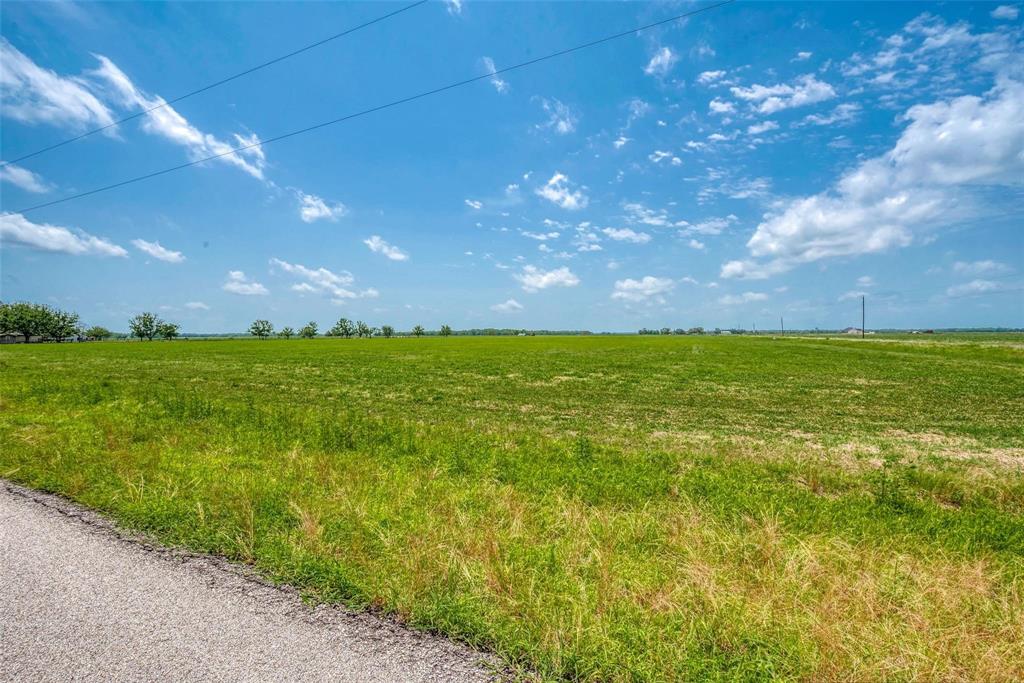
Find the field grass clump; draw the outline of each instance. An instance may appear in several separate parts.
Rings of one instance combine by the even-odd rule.
[[[373,609],[493,650],[525,677],[579,680],[1008,680],[1024,678],[1024,354],[1020,339],[915,343],[816,338],[577,338],[326,340],[257,343],[241,341],[18,346],[0,350],[0,476],[73,498],[170,543],[252,564],[267,577],[300,587],[310,599]]]

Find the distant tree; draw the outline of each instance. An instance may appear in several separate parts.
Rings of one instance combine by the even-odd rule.
[[[85,337],[98,340],[104,340],[114,335],[110,330],[100,326],[93,326],[84,331]]]
[[[686,334],[697,335],[701,335],[705,333],[704,327],[696,326],[698,327],[693,327],[688,330]],[[717,333],[717,328],[716,331]]]
[[[424,328],[420,325],[417,325],[413,328],[412,333],[415,337],[419,337],[424,336],[425,332]]]
[[[361,320],[356,322],[356,330],[357,336],[361,338],[368,337],[372,336],[372,331],[371,327]]]
[[[78,314],[57,309],[47,309],[44,315],[43,330],[43,335],[56,341],[59,343],[80,333],[80,327]]]
[[[299,336],[306,339],[312,339],[316,337],[318,332],[318,326],[315,321],[311,321],[299,330]]]
[[[129,320],[129,328],[132,336],[138,337],[141,341],[144,339],[150,341],[157,335],[159,326],[162,322],[158,317],[147,311],[136,316]]]
[[[683,329],[681,328],[677,328],[672,331],[673,336],[674,335],[685,335],[686,333],[687,332]]]
[[[257,337],[261,340],[265,340],[272,334],[274,329],[272,323],[264,319],[260,319],[253,322],[249,329],[250,334]]]
[[[660,329],[660,334],[665,335],[670,335],[671,333],[671,329],[667,327],[664,327]]]
[[[340,336],[346,338],[351,338],[356,330],[355,326],[349,319],[342,317],[331,329],[329,334],[333,336]]]
[[[391,338],[394,334],[394,328],[389,325],[383,325],[381,328],[381,334],[386,338]]]
[[[157,334],[164,339],[169,341],[178,337],[180,332],[180,325],[173,323],[161,321],[158,325]]]
[[[440,333],[441,336],[446,337],[451,336],[452,330],[450,326],[446,324],[441,326]]]
[[[49,315],[49,309],[44,306],[22,302],[21,303],[5,304],[3,310],[3,322],[4,332],[14,332],[23,335],[25,343],[29,342],[32,336],[42,336],[45,332],[47,322]]]
[[[290,339],[295,333],[293,328],[287,326],[282,328],[278,335],[280,337],[286,339]]]

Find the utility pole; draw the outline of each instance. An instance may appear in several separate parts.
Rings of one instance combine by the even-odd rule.
[[[784,337],[785,332],[784,323],[783,317],[780,316],[780,323],[781,333]]]
[[[861,328],[862,336],[861,334],[863,340],[865,336],[865,297],[866,296],[862,295],[862,324]]]

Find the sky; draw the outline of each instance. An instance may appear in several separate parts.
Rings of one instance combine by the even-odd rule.
[[[324,329],[342,316],[409,330],[413,325],[633,331],[642,327],[752,328],[833,329],[858,325],[864,295],[870,328],[1024,326],[1024,32],[1021,5],[997,3],[738,3],[270,144],[261,141],[687,12],[702,3],[447,2],[434,0],[296,56],[60,148],[0,168],[0,299],[35,301],[77,311],[85,322],[125,331],[129,316],[149,310],[193,333],[242,331],[257,317],[297,328],[313,319]],[[91,3],[6,1],[0,19],[0,158],[9,161],[144,110],[404,6],[390,3]],[[225,152],[223,157],[122,187],[31,211],[28,207]]]

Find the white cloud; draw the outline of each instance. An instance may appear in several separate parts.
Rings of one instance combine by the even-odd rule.
[[[448,13],[452,15],[460,15],[462,11],[463,4],[463,0],[445,0],[445,5],[446,3]]]
[[[524,306],[522,305],[514,299],[511,298],[504,302],[490,306],[490,310],[501,313],[512,313],[524,310]]]
[[[221,289],[230,293],[246,296],[263,295],[270,294],[265,286],[248,278],[243,271],[229,271],[225,282]]]
[[[489,80],[498,93],[504,93],[508,92],[509,88],[508,82],[495,75]],[[495,63],[491,57],[484,56],[481,61],[488,74],[493,74],[497,71]]]
[[[1019,15],[1019,8],[1011,5],[1001,5],[994,9],[990,14],[994,19],[1011,20],[1015,20]]]
[[[612,240],[629,242],[639,244],[644,244],[650,242],[651,238],[650,234],[641,232],[637,232],[628,228],[605,228],[601,231]]]
[[[623,204],[623,208],[626,212],[626,216],[629,221],[634,223],[638,223],[655,227],[681,227],[689,224],[685,221],[674,221],[670,219],[665,209],[652,209],[639,202],[628,202]]]
[[[180,263],[186,260],[182,252],[170,250],[164,247],[157,242],[150,242],[140,239],[134,239],[131,243],[139,250],[159,260],[170,263]]]
[[[301,191],[295,191],[299,201],[299,212],[302,222],[310,223],[320,220],[336,221],[348,213],[347,207],[340,202],[329,205],[325,200],[318,196],[305,193]]]
[[[467,206],[475,210],[481,209],[483,205],[480,201],[468,199],[465,199],[464,202]]]
[[[737,215],[730,214],[724,217],[715,217],[709,218],[697,223],[690,223],[683,221],[682,226],[681,234],[686,235],[698,234],[705,235],[719,235],[726,229],[738,221]]]
[[[706,248],[706,244],[696,239],[690,239],[688,243],[689,247],[696,250],[703,250]]]
[[[838,297],[838,301],[842,302],[850,300],[858,300],[867,295],[866,291],[860,290],[852,290],[854,291],[849,291]]]
[[[1010,267],[1003,263],[992,260],[978,260],[980,261],[968,262],[958,261],[953,264],[953,270],[956,274],[969,276],[1001,274],[1011,271]]]
[[[808,115],[802,121],[807,124],[820,125],[839,125],[855,121],[858,117],[861,111],[861,105],[854,103],[846,103],[836,106],[832,112],[828,115],[814,114]]]
[[[650,112],[652,108],[650,104],[642,99],[638,98],[632,98],[628,104],[628,109],[629,113],[626,124],[627,127],[631,126],[633,122],[645,116]]]
[[[629,279],[619,280],[614,283],[614,292],[610,295],[612,299],[634,302],[644,302],[652,299],[660,303],[664,301],[663,296],[674,289],[674,282],[669,278],[660,278],[652,276],[646,276],[639,280]]]
[[[572,287],[580,283],[580,279],[565,266],[549,271],[543,271],[531,265],[523,266],[522,273],[513,275],[520,282],[523,290],[529,293],[534,293],[540,290],[555,286]]]
[[[25,191],[35,193],[45,193],[52,188],[45,182],[41,176],[29,170],[14,164],[8,164],[4,166],[0,166],[0,181],[11,183]]]
[[[682,160],[678,157],[673,155],[672,153],[660,150],[656,150],[647,157],[654,163],[659,163],[667,158],[673,166],[678,166],[682,164]]]
[[[808,105],[834,98],[836,94],[832,86],[826,82],[818,81],[812,73],[797,77],[793,84],[780,84],[769,86],[756,84],[748,88],[735,86],[730,89],[734,96],[752,103],[762,113],[769,114],[786,109]]]
[[[709,112],[717,114],[726,114],[735,112],[735,105],[731,102],[725,101],[718,98],[715,98],[709,102]]]
[[[1000,286],[996,283],[988,280],[977,279],[967,283],[950,287],[946,290],[946,294],[953,297],[968,296],[998,290]]]
[[[192,301],[185,304],[185,308],[192,310],[210,310],[210,306],[203,302],[197,301]]]
[[[4,38],[0,38],[0,61],[4,65],[0,72],[0,82],[4,98],[3,115],[27,124],[46,123],[52,125],[65,126],[78,131],[88,128],[106,126],[115,122],[112,113],[87,87],[88,83],[79,77],[65,78],[51,70],[42,68],[16,48]]]
[[[657,50],[648,63],[644,68],[644,73],[648,75],[659,76],[664,76],[670,71],[679,58],[669,47],[663,46]]]
[[[33,223],[21,214],[13,213],[0,214],[0,244],[14,244],[44,251],[64,253],[74,255],[91,255],[124,257],[128,254],[125,249],[103,238],[97,237],[80,230],[42,223]]]
[[[208,133],[204,133],[192,125],[160,96],[150,96],[138,89],[130,79],[109,59],[101,55],[96,55],[101,65],[90,74],[99,77],[108,84],[126,107],[136,107],[142,110],[151,110],[145,116],[142,126],[144,131],[164,138],[185,148],[191,159],[196,160],[222,154],[215,161],[233,165],[254,177],[262,180],[266,159],[258,138],[255,134],[247,135],[233,134],[234,142],[228,143]],[[237,152],[231,150],[237,147],[248,147]]]
[[[550,129],[561,135],[569,134],[575,131],[578,120],[578,116],[569,106],[554,98],[550,100],[545,98],[541,98],[541,104],[544,111],[549,117],[547,121],[535,127],[540,130]]]
[[[751,125],[747,129],[747,133],[751,135],[757,135],[774,130],[778,130],[779,126],[775,121],[768,120],[760,123]]]
[[[727,72],[723,70],[713,70],[709,71],[704,71],[698,76],[697,81],[702,84],[708,84],[716,81],[722,78]]]
[[[348,299],[363,298],[370,298],[378,296],[377,290],[371,288],[356,292],[348,288],[354,284],[355,278],[350,272],[344,271],[336,273],[325,268],[312,269],[299,264],[294,264],[275,258],[271,258],[270,265],[299,278],[302,282],[292,286],[293,291],[307,292],[312,293],[316,292],[330,294],[334,303],[341,303]]]
[[[960,220],[969,214],[971,185],[1021,185],[1024,178],[1024,85],[1004,78],[985,97],[967,96],[909,108],[904,118],[910,122],[889,153],[865,161],[841,177],[831,191],[793,200],[779,212],[767,215],[747,244],[752,257],[772,260],[767,264],[735,260],[723,266],[722,277],[765,277],[800,264],[832,257],[861,255],[909,245],[914,241],[915,233]]]
[[[766,293],[752,292],[748,291],[738,295],[726,295],[719,298],[718,302],[723,305],[732,306],[767,300],[768,297]]]
[[[809,51],[799,51],[793,61],[805,61],[811,57],[813,53]]]
[[[590,199],[580,190],[572,190],[569,178],[560,172],[556,172],[545,185],[535,191],[537,195],[567,210],[578,210],[586,207]]]
[[[861,287],[873,287],[875,284],[874,278],[870,276],[860,276],[857,280],[857,285]]]
[[[531,239],[542,241],[553,239],[557,239],[560,235],[560,233],[556,231],[552,231],[547,233],[538,233],[520,230],[520,234]]]
[[[397,247],[388,243],[379,236],[374,235],[362,241],[374,252],[382,254],[391,260],[404,261],[409,258],[408,254],[402,251]]]
[[[620,149],[632,139],[624,136],[619,136],[612,144],[616,149]]]

